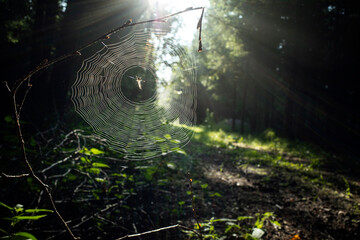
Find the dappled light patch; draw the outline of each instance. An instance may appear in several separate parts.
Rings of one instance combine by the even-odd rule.
[[[235,134],[230,134],[200,126],[203,130],[189,147],[188,152],[195,152],[202,172],[211,190],[219,192],[225,197],[228,206],[224,208],[220,207],[221,211],[216,217],[227,216],[231,214],[236,214],[239,210],[243,215],[252,216],[257,213],[270,211],[277,215],[276,220],[281,224],[281,228],[276,229],[271,226],[266,226],[266,235],[264,239],[292,239],[293,237],[303,239],[311,239],[315,236],[322,237],[327,234],[319,229],[328,229],[328,236],[336,237],[340,236],[337,232],[348,228],[354,231],[360,222],[359,192],[355,179],[319,169],[325,157],[318,152],[312,150],[307,146],[300,143],[289,145],[281,151],[271,145],[267,148],[266,143],[262,145],[260,140],[252,141],[252,137],[241,137]],[[210,131],[218,135],[223,134],[222,145],[209,139]],[[287,145],[286,139],[278,141],[286,141],[277,146],[283,146]],[[228,148],[236,143],[243,143],[234,148]],[[212,203],[219,204],[219,200],[211,199]],[[225,141],[230,138],[234,139],[230,143]],[[232,230],[239,229],[235,226]],[[342,233],[348,235],[348,231]]]
[[[239,166],[239,168],[246,174],[252,174],[264,176],[268,174],[268,170],[259,166],[255,166],[250,164],[244,164]]]
[[[253,184],[250,182],[244,177],[239,174],[236,174],[225,169],[219,169],[217,166],[209,164],[206,168],[205,173],[205,177],[213,181],[225,183],[229,185],[234,185],[240,187],[253,187]]]
[[[241,148],[256,150],[266,150],[268,149],[263,146],[256,144],[250,144],[242,142],[237,142],[232,144],[235,146]]]

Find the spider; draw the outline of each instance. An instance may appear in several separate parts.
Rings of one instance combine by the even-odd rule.
[[[142,77],[136,75],[136,77],[135,78],[130,76],[127,77],[129,77],[136,80],[138,85],[139,89],[142,90],[142,82],[144,82],[146,81],[142,79]]]

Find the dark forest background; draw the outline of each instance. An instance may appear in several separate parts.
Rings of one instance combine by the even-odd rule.
[[[199,98],[198,113],[199,124],[204,121],[207,107],[213,112],[216,120],[231,119],[232,130],[242,133],[259,133],[270,127],[281,135],[293,139],[312,141],[334,151],[356,153],[360,127],[359,107],[360,99],[358,79],[359,75],[359,9],[356,1],[275,1],[229,1],[211,2],[211,7],[207,9],[203,34],[204,44],[204,52],[199,56],[198,83]],[[124,1],[120,4],[116,1],[50,1],[2,0],[1,5],[1,54],[2,80],[11,83],[24,75],[44,59],[51,59],[70,52],[130,19],[136,20],[150,14],[146,12],[147,1]],[[51,68],[38,76],[25,107],[24,117],[40,129],[44,129],[52,124],[54,120],[61,122],[60,118],[69,111],[69,90],[71,75],[74,71],[71,60]],[[9,100],[5,88],[1,88],[1,117],[11,114]]]
[[[203,104],[210,107],[218,120],[225,118],[232,118],[232,130],[242,133],[252,133],[261,132],[268,128],[272,128],[278,133],[291,139],[298,139],[315,142],[334,151],[348,151],[355,154],[359,136],[359,123],[360,95],[357,82],[359,78],[359,36],[360,27],[358,2],[354,1],[212,1],[212,7],[208,10],[207,23],[204,33],[205,54],[201,54],[200,67],[200,111]]]
[[[231,170],[235,160],[238,167],[247,164],[243,174],[262,183],[254,199],[277,198],[291,199],[297,194],[283,196],[270,186],[279,186],[279,182],[289,183],[285,187],[297,189],[302,195],[298,199],[310,198],[316,206],[319,194],[309,197],[304,192],[321,191],[332,181],[344,192],[344,181],[347,195],[341,196],[352,201],[350,189],[356,195],[360,185],[354,180],[359,169],[360,105],[360,45],[360,10],[358,0],[227,0],[222,1],[210,0],[204,16],[202,34],[203,52],[197,53],[198,42],[196,34],[191,48],[197,62],[197,123],[206,133],[195,139],[186,160],[179,148],[180,155],[163,157],[143,168],[131,162],[119,163],[96,162],[98,155],[116,159],[98,138],[81,135],[77,128],[90,129],[76,114],[70,99],[70,89],[80,62],[75,56],[52,66],[32,76],[30,89],[22,111],[21,120],[25,140],[34,169],[43,169],[40,175],[54,186],[64,178],[54,194],[66,219],[73,219],[72,225],[77,234],[93,239],[97,236],[119,236],[127,234],[135,222],[141,231],[145,231],[182,219],[192,219],[192,211],[184,212],[185,206],[191,206],[191,201],[183,199],[190,194],[185,182],[178,183],[178,177],[190,170],[198,174],[203,174],[197,167],[211,159],[224,175],[227,167]],[[0,173],[17,174],[27,171],[18,148],[11,98],[4,82],[11,86],[45,59],[50,60],[71,52],[131,19],[135,22],[169,14],[163,8],[153,12],[148,0],[0,0],[0,62],[1,68],[0,107]],[[235,190],[216,184],[212,186],[201,179],[193,189],[200,191],[199,215],[214,217],[215,213],[224,214],[223,218],[230,218],[226,213],[256,214],[268,206],[255,206],[253,212],[233,208],[222,211],[223,200],[213,200],[229,194],[228,198],[246,202],[245,195],[233,195]],[[326,158],[312,157],[309,169],[304,170],[303,162],[291,171],[304,173],[306,180],[294,183],[288,172],[279,174],[279,162],[297,159],[280,151],[277,144],[280,138],[293,143],[310,143],[318,147]],[[41,188],[29,180],[14,182],[2,177],[1,190],[6,199],[1,198],[0,202],[15,203],[22,199],[34,208],[42,203]],[[351,227],[334,224],[328,231],[341,239],[355,236],[359,221],[359,203],[352,204],[354,211],[345,216],[355,216]],[[242,139],[265,135],[273,144],[269,152],[257,149],[249,152]],[[261,180],[252,178],[248,167],[266,165],[271,157],[276,170]],[[327,175],[323,172],[307,172],[318,166],[324,167],[319,161],[337,162],[327,169],[334,173],[337,166],[343,166],[349,175]],[[105,216],[107,209],[82,219],[91,209],[117,205],[123,207],[120,218],[115,211]],[[47,226],[57,230],[56,236],[65,236],[54,216]],[[68,157],[75,160],[54,170],[52,163]],[[84,200],[78,203],[72,197],[84,186]],[[302,219],[302,211],[299,206],[296,211],[282,215],[283,219],[292,214]],[[301,160],[310,156],[309,151],[298,148]],[[121,229],[108,225],[110,220],[123,225]],[[34,227],[30,229],[42,236],[49,234]],[[104,170],[120,171],[108,178]],[[315,236],[303,228],[303,234],[311,239]],[[221,126],[220,134],[211,132],[216,126]],[[317,184],[322,187],[309,190],[307,186]],[[173,193],[164,199],[160,191]],[[281,215],[279,206],[270,211]],[[310,220],[302,226],[316,226]],[[255,188],[248,186],[249,194],[253,194]],[[342,214],[334,211],[333,220]],[[160,202],[158,206],[153,206],[154,198]],[[176,210],[169,210],[173,200]],[[286,171],[294,165],[286,164]],[[89,232],[96,225],[97,232]],[[235,136],[240,136],[233,147]],[[286,237],[301,233],[291,232]],[[211,214],[205,210],[215,208]],[[306,188],[300,185],[307,180]],[[195,240],[196,235],[186,234]],[[201,161],[198,166],[192,161]],[[119,191],[110,193],[110,188]],[[95,221],[96,214],[102,217]],[[25,94],[26,87],[19,92]],[[336,232],[340,227],[344,233]],[[269,197],[262,195],[275,193]],[[51,208],[47,202],[44,207]],[[78,141],[78,147],[72,146]]]

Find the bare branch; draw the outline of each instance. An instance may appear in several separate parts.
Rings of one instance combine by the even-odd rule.
[[[9,92],[11,92],[11,90],[8,85],[8,82],[7,81],[3,81],[2,84],[4,84]]]
[[[3,173],[1,173],[2,176],[8,178],[18,178],[27,177],[31,174],[28,173],[16,175],[10,175]]]
[[[74,56],[81,56],[81,51],[99,41],[105,39],[109,39],[112,34],[117,32],[125,28],[148,23],[155,22],[165,22],[167,19],[180,14],[190,11],[204,9],[204,7],[200,7],[194,8],[191,7],[181,11],[162,17],[154,19],[143,21],[137,22],[135,23],[127,22],[121,26],[106,33],[102,36],[84,45],[78,49],[72,52],[59,57],[53,60],[49,61],[47,60],[49,59],[44,59],[37,67],[32,70],[24,77],[23,78],[16,81],[15,84],[11,90],[11,94],[15,95],[19,87],[34,74],[55,64]]]
[[[106,33],[102,36],[97,39],[86,44],[77,50],[79,52],[84,49],[101,40],[108,39],[112,36],[111,35],[127,27],[133,27],[131,26],[141,25],[146,23],[157,22],[166,22],[166,20],[174,16],[190,11],[204,9],[204,7],[199,7],[195,8],[191,7],[181,11],[177,12],[166,16],[154,19],[132,23],[131,20],[129,20],[121,26],[110,31]]]
[[[30,83],[30,78],[27,80],[29,81],[28,84],[28,89],[27,87],[26,91],[22,97],[22,100],[20,106],[18,107],[18,111],[19,115],[19,117],[23,106],[28,93],[30,90],[32,86]]]
[[[47,179],[58,178],[64,177],[70,173],[72,169],[71,168],[69,169],[65,172],[66,173],[51,176],[47,177],[49,178]]]
[[[69,155],[69,156],[52,164],[48,167],[42,170],[41,173],[43,173],[49,170],[59,164],[63,163],[67,161],[73,157],[73,155]]]
[[[115,240],[121,240],[130,238],[139,237],[145,235],[154,233],[158,232],[175,228],[182,228],[187,230],[192,231],[199,236],[199,234],[193,230],[184,226],[183,226],[179,224],[175,224],[177,225],[173,225],[156,229],[149,231],[146,232],[133,234],[124,236],[117,239]]]

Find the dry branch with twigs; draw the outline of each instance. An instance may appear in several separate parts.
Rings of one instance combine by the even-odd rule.
[[[18,137],[23,158],[30,173],[26,173],[17,175],[9,175],[2,172],[2,177],[11,178],[18,178],[31,176],[40,184],[47,194],[53,209],[56,214],[61,221],[67,231],[73,239],[80,239],[74,235],[68,224],[57,209],[51,192],[51,188],[42,180],[38,176],[33,169],[28,158],[20,122],[22,108],[24,104],[28,93],[32,87],[31,78],[33,75],[48,68],[49,67],[61,62],[74,56],[80,56],[82,50],[101,40],[110,38],[112,34],[126,28],[142,24],[154,22],[164,22],[169,18],[190,11],[202,9],[202,13],[197,26],[199,30],[199,47],[198,52],[202,51],[201,36],[201,27],[204,10],[204,7],[193,8],[191,7],[182,11],[162,17],[154,19],[133,23],[130,20],[121,26],[106,33],[102,36],[88,43],[74,51],[52,60],[44,59],[41,63],[22,78],[18,79],[13,86],[9,86],[7,81],[3,82],[9,93],[12,101]],[[27,87],[24,94],[22,96],[18,96],[18,90],[27,82]],[[69,157],[55,163],[42,171],[44,172],[50,169],[56,165],[71,158],[71,155]],[[160,231],[181,226],[179,225],[175,225],[148,232]],[[126,237],[129,238],[131,234]],[[143,233],[144,235],[149,233]]]

